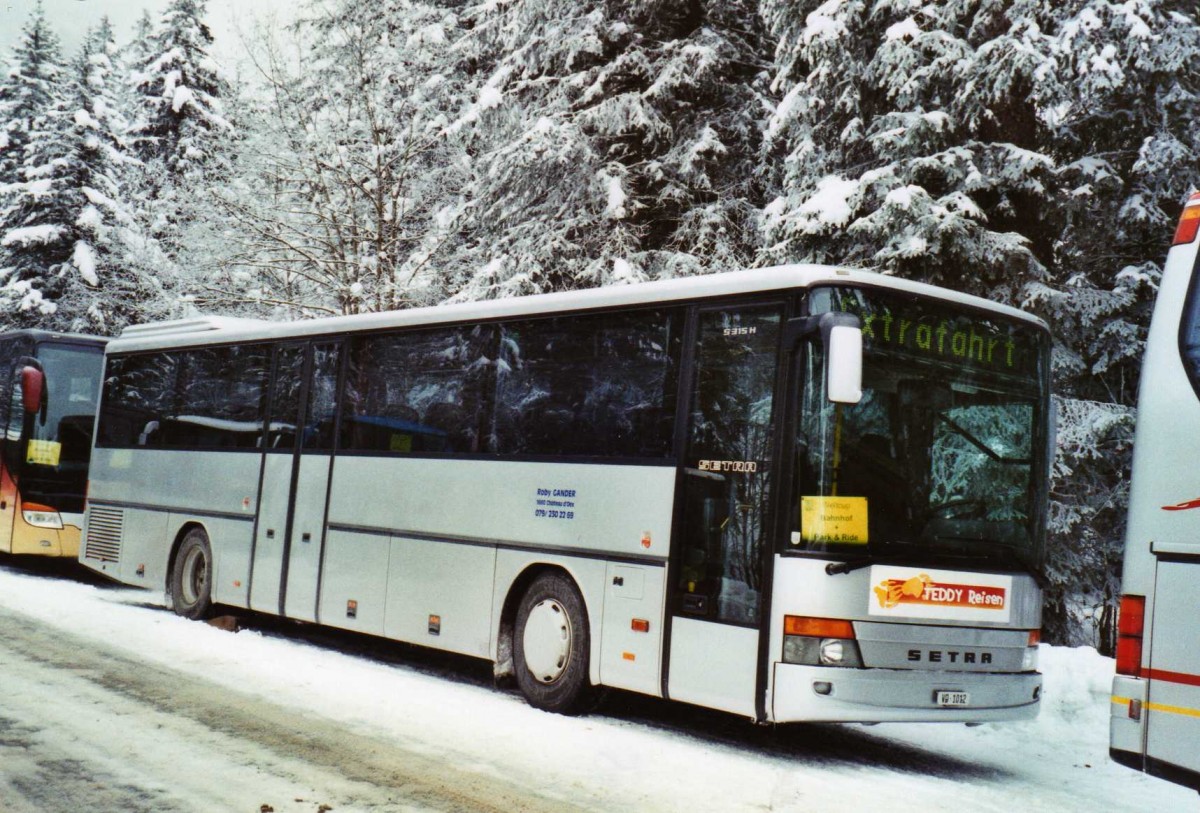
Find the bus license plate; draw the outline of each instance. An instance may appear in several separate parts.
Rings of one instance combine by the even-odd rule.
[[[947,707],[962,707],[969,706],[969,693],[960,691],[937,691],[935,695],[935,701],[937,705]]]

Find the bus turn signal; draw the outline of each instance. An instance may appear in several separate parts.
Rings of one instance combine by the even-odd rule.
[[[1173,241],[1172,246],[1191,243],[1195,239],[1200,228],[1200,193],[1193,193],[1189,198],[1182,212]]]

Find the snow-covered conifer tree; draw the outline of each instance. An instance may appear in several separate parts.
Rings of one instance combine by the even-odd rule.
[[[1065,5],[1055,40],[1059,69],[1059,103],[1050,113],[1054,128],[1052,148],[1061,167],[1063,213],[1055,285],[1040,294],[1054,313],[1061,337],[1071,353],[1066,363],[1073,373],[1084,373],[1090,384],[1084,394],[1132,405],[1142,342],[1162,260],[1184,198],[1200,184],[1200,81],[1192,67],[1200,54],[1200,12],[1195,5],[1155,0],[1115,3],[1104,0],[1079,0]]]
[[[153,87],[141,85],[142,69],[150,63],[155,50],[153,21],[148,10],[144,9],[135,26],[131,39],[119,47],[114,64],[114,69],[121,79],[116,88],[120,108],[126,121],[127,130],[125,138],[132,156],[151,155],[154,151],[154,140],[150,135],[141,136],[136,131],[144,127],[146,111],[155,106],[156,100],[144,96],[153,96]]]
[[[63,329],[103,331],[127,320],[119,317],[149,304],[128,296],[112,296],[132,291],[120,281],[129,274],[123,261],[134,224],[123,203],[117,180],[124,158],[120,134],[125,129],[115,101],[112,60],[116,49],[108,20],[87,36],[77,57],[61,73],[60,94],[35,122],[25,146],[20,181],[9,185],[0,244],[5,248],[9,270],[0,300],[19,323]]]
[[[766,0],[763,7],[778,41],[776,89],[784,95],[770,123],[769,147],[784,158],[780,195],[766,208],[768,241],[763,260],[806,260],[863,265],[1016,303],[1024,300],[1029,283],[1044,276],[1052,236],[1041,225],[1054,166],[1042,147],[1038,78],[1053,62],[1038,19],[1043,4],[1030,0],[944,0],[916,5],[905,0],[883,0],[875,3]]]
[[[180,228],[198,217],[196,208],[205,204],[209,186],[228,175],[228,142],[235,134],[224,114],[222,99],[229,91],[226,79],[208,52],[214,38],[204,20],[206,0],[171,0],[148,42],[149,47],[139,44],[136,49],[145,53],[144,62],[133,67],[132,80],[136,88],[138,104],[131,123],[131,145],[142,166],[141,192],[151,206],[152,230],[174,254],[181,249]]]
[[[22,35],[12,54],[0,85],[0,185],[18,180],[18,171],[24,159],[23,153],[36,119],[51,103],[55,95],[55,86],[62,68],[59,39],[47,22],[42,4],[39,0],[22,30]]]
[[[26,24],[0,89],[0,310],[6,311],[6,320],[28,321],[35,316],[54,312],[54,303],[45,301],[38,282],[42,275],[35,258],[58,239],[60,219],[55,217],[52,206],[30,208],[37,194],[49,189],[50,182],[37,174],[46,171],[61,146],[54,144],[53,130],[61,119],[62,96],[59,85],[62,70],[59,40],[46,21],[43,7],[39,1]]]
[[[517,0],[479,5],[467,12],[471,32],[462,49],[464,69],[474,75],[472,99],[450,130],[468,134],[471,154],[459,227],[466,237],[454,264],[458,298],[478,298],[628,282],[740,267],[748,264],[758,243],[756,210],[763,196],[757,156],[769,61],[756,4],[744,0],[680,3],[646,0],[622,4],[568,0]]]

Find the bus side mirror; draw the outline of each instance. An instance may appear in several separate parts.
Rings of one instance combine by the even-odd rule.
[[[862,331],[858,325],[839,324],[832,327],[826,340],[826,391],[829,400],[835,403],[856,404],[862,399]]]
[[[784,340],[788,349],[794,349],[801,340],[819,331],[826,351],[826,361],[825,368],[827,397],[832,403],[857,404],[862,398],[862,337],[861,320],[854,314],[838,312],[827,312],[819,315],[789,319],[785,327]]]
[[[43,372],[31,366],[25,366],[21,372],[22,401],[25,414],[36,414],[42,409],[44,395],[45,379]]]

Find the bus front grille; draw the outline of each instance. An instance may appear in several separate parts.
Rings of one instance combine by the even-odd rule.
[[[88,516],[85,550],[85,558],[106,562],[119,562],[123,525],[123,513],[122,509],[91,507]]]

